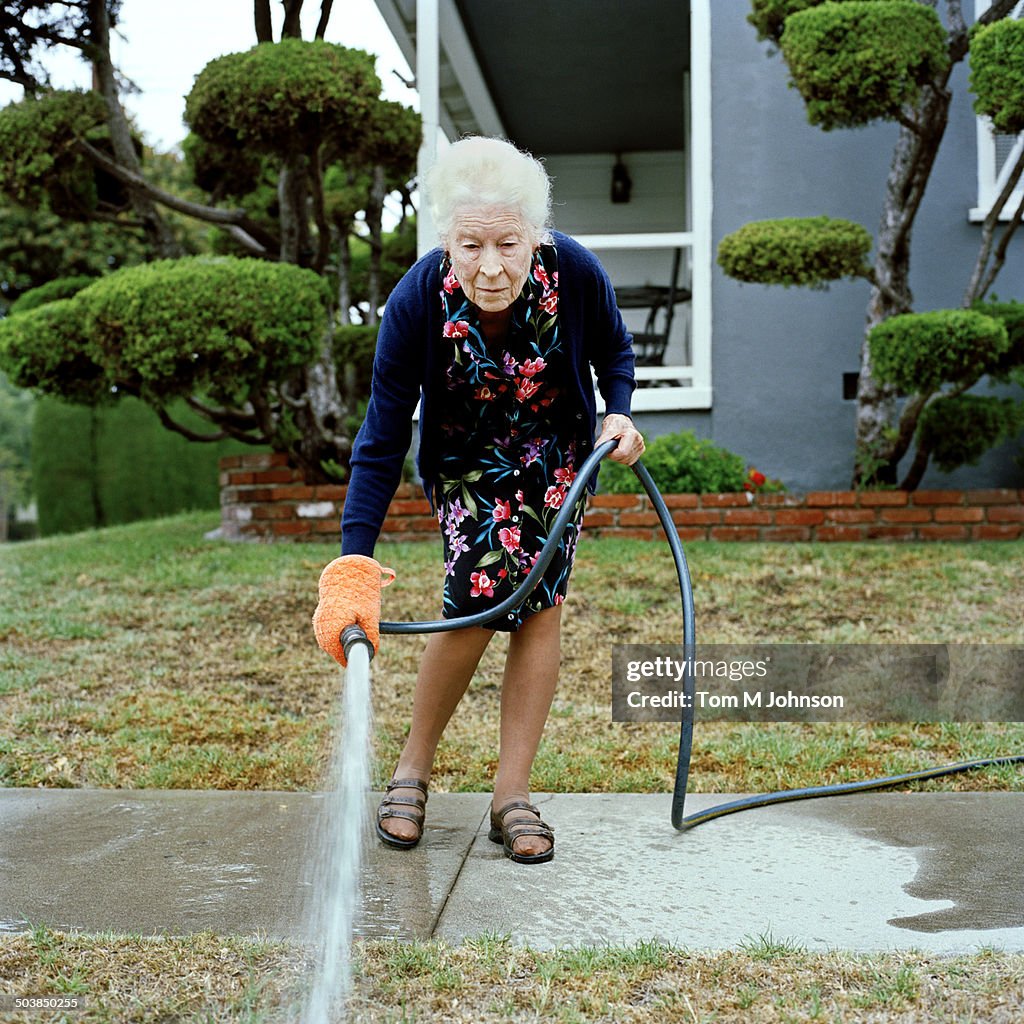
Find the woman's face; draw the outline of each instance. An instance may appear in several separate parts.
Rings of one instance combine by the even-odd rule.
[[[467,298],[484,312],[500,312],[509,308],[519,296],[528,277],[532,259],[532,247],[528,230],[518,212],[500,207],[486,207],[481,209],[461,210],[454,219],[449,237],[449,252],[455,274]]]

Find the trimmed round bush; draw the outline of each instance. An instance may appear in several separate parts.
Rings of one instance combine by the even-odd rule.
[[[756,30],[759,41],[772,40],[777,44],[783,31],[785,19],[793,14],[819,4],[823,0],[751,0],[751,10],[746,19]]]
[[[750,222],[721,240],[716,259],[727,275],[741,281],[768,284],[817,286],[849,276],[863,276],[866,272],[866,260],[872,244],[872,237],[866,229],[854,222],[822,216],[809,218],[790,218]]]
[[[47,198],[52,211],[61,216],[80,216],[96,208],[100,177],[87,157],[76,151],[75,142],[80,137],[109,152],[109,134],[106,125],[106,107],[97,93],[75,90],[57,90],[0,107],[0,189],[17,203],[35,209]]]
[[[115,387],[161,405],[172,398],[201,393],[228,404],[243,404],[252,392],[265,393],[266,386],[301,371],[315,356],[324,338],[327,322],[325,282],[315,273],[293,265],[230,257],[193,257],[132,266],[101,278],[68,299],[58,300],[0,321],[0,364],[18,385],[82,401],[95,401]]]
[[[944,472],[949,472],[964,464],[976,464],[983,454],[1005,437],[1011,437],[1024,427],[1024,406],[1008,397],[1000,398],[963,394],[955,397],[937,399],[925,408],[918,423],[917,432],[919,444],[930,451],[935,464]]]
[[[290,264],[231,257],[194,257],[177,260],[163,260],[125,269],[101,279],[76,297],[83,309],[90,351],[113,377],[148,398],[160,401],[198,391],[230,404],[245,402],[250,392],[302,370],[315,356],[326,332],[325,282],[313,272]]]
[[[240,144],[278,153],[297,149],[306,153],[326,139],[345,150],[355,148],[364,134],[372,107],[382,87],[374,68],[374,58],[363,51],[317,40],[286,39],[260,44],[246,52],[225,55],[208,63],[197,77],[186,100],[185,121],[195,133],[207,141],[230,148]]]
[[[751,0],[751,12],[746,19],[757,31],[759,41],[771,40],[778,43],[784,28],[785,19],[791,15],[823,3],[826,0]],[[889,2],[889,0],[875,0],[875,2]]]
[[[970,36],[970,87],[976,95],[974,106],[976,112],[990,117],[996,130],[1010,135],[1024,131],[1024,21],[1008,18],[983,26],[975,26]]]
[[[809,123],[828,129],[861,126],[878,119],[896,118],[902,105],[916,101],[922,84],[943,73],[949,65],[945,30],[935,11],[913,0],[849,0],[842,2],[830,1],[787,16],[780,43],[793,83],[805,101]]]
[[[1010,348],[1007,329],[1000,320],[973,310],[941,310],[893,316],[871,330],[868,339],[874,375],[883,383],[893,385],[905,393],[936,391],[944,382],[956,382],[971,378],[983,372]]]
[[[24,313],[50,302],[60,299],[69,298],[97,280],[94,276],[81,275],[58,278],[45,283],[22,294],[9,308],[8,315]]]
[[[1004,380],[1012,371],[1017,371],[1018,375],[1024,374],[1024,303],[1015,301],[1001,302],[994,299],[990,301],[975,303],[972,309],[1001,321],[1007,330],[1009,344],[1005,352],[1000,355],[994,365],[990,366],[987,372]],[[1024,384],[1024,378],[1019,382]]]
[[[691,430],[659,436],[647,446],[642,460],[662,493],[713,493],[742,491],[748,479],[746,463],[740,456],[716,445],[711,440],[698,438]],[[605,460],[600,471],[601,491],[607,493],[637,493],[644,489],[631,468]]]
[[[83,328],[83,313],[77,298],[55,299],[30,310],[0,320],[0,367],[17,386],[65,398],[70,401],[93,404],[110,397],[111,382],[105,369],[92,358]]]
[[[191,131],[181,143],[187,165],[194,183],[206,192],[235,197],[248,195],[263,182],[271,181],[275,183],[279,169],[279,160],[266,153],[255,151],[239,143],[230,146],[210,142]]]
[[[371,118],[371,128],[364,141],[366,151],[365,156],[374,163],[383,165],[389,172],[398,174],[404,181],[415,168],[417,157],[423,136],[421,116],[418,112],[396,101],[380,100],[374,106]]]

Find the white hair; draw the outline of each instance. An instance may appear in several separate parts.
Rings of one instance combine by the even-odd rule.
[[[531,236],[530,241],[535,245],[544,240],[548,230],[551,205],[551,184],[543,165],[529,154],[502,139],[486,137],[467,137],[454,143],[440,155],[425,177],[424,188],[428,205],[439,237],[447,245],[454,220],[460,210],[499,207],[515,211],[521,216]]]

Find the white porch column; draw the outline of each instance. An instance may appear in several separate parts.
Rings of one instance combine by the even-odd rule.
[[[420,102],[423,132],[423,139],[419,150],[417,168],[419,181],[436,160],[438,136],[440,131],[440,88],[439,73],[440,55],[439,32],[439,0],[419,0],[416,4],[416,79]],[[432,249],[436,242],[436,231],[422,198],[417,213],[417,248],[420,255]]]
[[[692,260],[692,352],[694,379],[706,388],[708,405],[711,399],[712,277],[714,255],[712,240],[712,209],[713,205],[711,72],[712,48],[711,0],[690,0],[690,130],[687,142],[690,158],[690,187],[691,219],[689,225],[693,237]]]

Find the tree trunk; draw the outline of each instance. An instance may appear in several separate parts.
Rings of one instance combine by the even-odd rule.
[[[871,483],[896,484],[898,464],[908,447],[913,434],[897,428],[897,396],[894,390],[874,380],[867,337],[873,328],[891,316],[911,311],[913,299],[909,283],[910,265],[910,244],[913,226],[948,120],[950,96],[943,83],[925,86],[917,108],[905,110],[906,118],[917,126],[901,125],[890,168],[874,263],[874,279],[868,305],[857,392],[855,465],[852,484],[856,487]]]
[[[303,0],[283,0],[283,4],[285,12],[284,21],[282,29],[282,38],[301,38],[301,28],[300,17]]]
[[[370,253],[369,257],[368,282],[369,315],[367,322],[370,326],[377,324],[381,293],[381,267],[383,248],[383,230],[382,226],[384,202],[387,194],[385,171],[381,165],[375,165],[372,174],[372,183],[365,211],[365,222],[369,230]]]
[[[278,184],[279,214],[281,233],[279,257],[281,261],[303,266],[309,266],[308,194],[308,160],[302,154],[291,154],[282,165]]]
[[[320,39],[324,38],[329,21],[333,4],[333,0],[322,0],[321,5],[321,15],[313,38]]]
[[[349,248],[349,239],[348,226],[341,223],[338,227],[338,306],[340,321],[343,325],[349,323],[352,303],[351,284],[351,254]]]
[[[258,43],[273,41],[272,22],[271,15],[270,0],[254,0],[254,17],[255,29]]]
[[[120,103],[114,70],[110,55],[109,24],[106,0],[89,0],[90,24],[90,42],[89,55],[93,63],[94,86],[104,99],[108,114],[107,120],[114,156],[119,164],[141,176],[142,170],[131,134],[131,129]],[[156,205],[146,193],[129,185],[129,193],[134,213],[143,224],[148,238],[160,258],[176,258],[184,255],[169,226],[161,215]]]
[[[333,464],[340,468],[346,465],[351,452],[352,436],[347,423],[353,411],[341,397],[334,360],[332,332],[327,333],[317,361],[306,368],[302,402],[296,404],[294,412],[300,436],[292,445],[292,456],[305,471],[308,482],[321,482],[330,475],[329,468]]]

